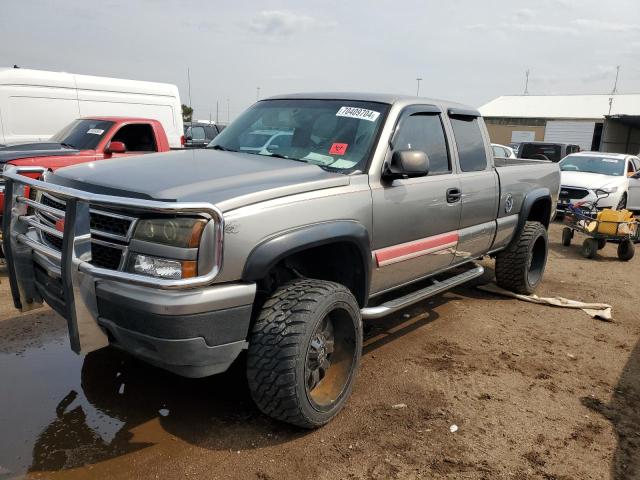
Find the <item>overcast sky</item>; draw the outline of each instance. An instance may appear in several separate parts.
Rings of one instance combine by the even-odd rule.
[[[23,67],[173,83],[178,85],[183,103],[188,103],[187,66],[191,71],[192,99],[196,118],[215,117],[215,104],[220,101],[220,120],[226,120],[228,98],[232,117],[256,100],[256,87],[262,97],[285,92],[354,90],[416,94],[416,76],[422,77],[421,95],[454,100],[478,106],[501,94],[522,94],[526,69],[531,71],[529,90],[531,94],[574,93],[609,93],[613,86],[616,64],[621,66],[619,93],[640,93],[640,0],[519,0],[379,1],[372,0],[274,1],[226,1],[114,0],[96,1],[64,0],[0,0],[0,66],[19,65]]]

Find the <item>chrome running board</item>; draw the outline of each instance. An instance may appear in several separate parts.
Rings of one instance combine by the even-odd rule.
[[[478,277],[484,273],[484,267],[477,265],[471,269],[442,281],[433,280],[434,283],[424,288],[410,293],[406,295],[389,301],[374,307],[368,307],[361,309],[361,313],[362,319],[376,319],[388,315],[427,298],[434,296],[454,287]]]

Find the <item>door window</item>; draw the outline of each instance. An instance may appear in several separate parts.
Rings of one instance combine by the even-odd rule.
[[[393,146],[395,150],[419,150],[427,153],[430,163],[429,174],[447,173],[451,171],[450,163],[445,135],[439,115],[417,113],[404,118],[401,124],[397,135],[393,142]]]
[[[487,168],[487,160],[484,141],[480,128],[477,117],[459,116],[461,117],[451,117],[451,121],[458,152],[460,167],[463,172],[482,171]]]
[[[151,125],[147,124],[129,124],[120,128],[117,133],[113,136],[112,141],[118,141],[124,143],[127,151],[130,152],[134,151],[141,152],[152,152],[157,151],[154,132]]]

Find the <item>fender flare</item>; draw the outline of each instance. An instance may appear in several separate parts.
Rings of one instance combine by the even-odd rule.
[[[362,302],[367,302],[369,289],[372,265],[372,257],[369,233],[365,226],[355,221],[341,220],[310,225],[281,233],[265,240],[256,246],[251,252],[248,257],[243,270],[242,279],[246,281],[256,281],[265,277],[272,268],[285,258],[291,255],[311,248],[338,242],[352,243],[357,249],[361,257],[365,277],[364,292],[364,298],[358,300]]]
[[[532,208],[534,204],[540,200],[548,200],[550,207],[550,216],[553,209],[551,191],[546,187],[540,187],[530,191],[525,195],[519,215],[518,223],[510,244],[516,241],[523,230]],[[552,218],[549,217],[546,222],[543,223],[547,229]]]

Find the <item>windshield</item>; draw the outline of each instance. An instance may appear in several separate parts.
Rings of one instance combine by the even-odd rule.
[[[380,127],[383,123],[389,106],[385,104],[366,102],[338,100],[302,100],[288,99],[261,101],[252,106],[213,140],[207,147],[268,156],[273,156],[302,161],[338,171],[364,170],[369,158]]]
[[[85,119],[77,119],[50,138],[51,141],[60,143],[71,148],[75,148],[81,150],[95,149],[99,142],[114,123],[115,122],[108,121]]]
[[[595,156],[581,156],[568,156],[560,162],[560,167],[561,171],[575,171],[600,174],[612,176],[623,176],[625,172],[625,160],[621,158],[611,158]]]

